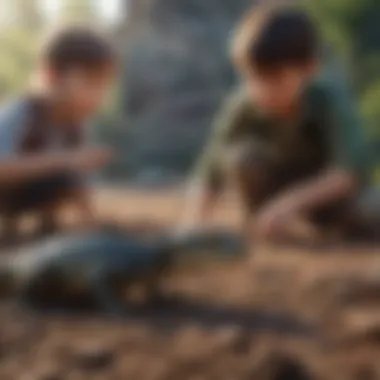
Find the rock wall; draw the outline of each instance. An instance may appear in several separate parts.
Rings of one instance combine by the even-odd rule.
[[[248,0],[129,0],[126,25],[122,29],[121,38],[126,47],[125,76],[123,85],[122,106],[125,113],[125,123],[133,143],[129,153],[136,172],[168,172],[182,174],[189,169],[200,150],[208,134],[213,117],[222,99],[226,96],[236,80],[236,76],[228,60],[228,46],[229,36],[236,22],[252,1]]]

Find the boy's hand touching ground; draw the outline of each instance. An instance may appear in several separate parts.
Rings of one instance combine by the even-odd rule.
[[[254,228],[254,233],[259,239],[268,240],[289,240],[301,241],[305,240],[309,241],[318,239],[319,235],[315,228],[308,223],[302,216],[296,206],[296,202],[292,202],[292,200],[286,197],[273,202],[260,213],[257,216]]]
[[[283,229],[289,224],[294,217],[291,207],[288,203],[282,202],[274,202],[267,207],[266,207],[257,215],[254,227],[255,231],[254,232],[258,237],[267,240],[277,236],[281,234]]]

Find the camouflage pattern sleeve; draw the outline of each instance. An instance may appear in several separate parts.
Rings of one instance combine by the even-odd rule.
[[[226,148],[230,144],[243,135],[246,124],[247,104],[247,98],[243,91],[238,91],[228,98],[215,118],[211,131],[211,135],[208,141],[201,157],[196,166],[194,182],[200,183],[211,191],[216,192],[221,190],[224,181],[223,174],[223,158],[226,153]]]

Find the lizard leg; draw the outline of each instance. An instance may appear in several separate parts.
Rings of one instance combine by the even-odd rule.
[[[44,305],[43,298],[44,298],[43,289],[44,285],[48,285],[44,282],[46,278],[45,273],[37,273],[30,277],[26,282],[21,288],[18,296],[16,302],[18,306],[36,311],[41,311]]]
[[[152,273],[145,279],[144,284],[146,295],[146,299],[149,304],[154,305],[158,307],[162,307],[171,306],[179,303],[182,299],[181,297],[174,294],[169,294],[165,291],[165,287],[162,282],[164,277],[165,271],[159,270]]]
[[[147,299],[148,303],[149,302],[159,303],[165,299],[161,286],[159,273],[150,273],[144,280],[144,286]]]
[[[101,272],[93,276],[91,284],[94,295],[99,305],[104,311],[113,316],[120,317],[125,317],[127,314],[127,309],[126,305],[121,298],[116,295],[116,290],[110,286],[110,279],[108,274]]]
[[[42,271],[37,273],[28,280],[20,290],[16,302],[18,306],[36,311],[45,311],[51,309],[56,309],[60,296],[61,283],[59,274],[54,271]],[[53,289],[54,293],[52,294]]]

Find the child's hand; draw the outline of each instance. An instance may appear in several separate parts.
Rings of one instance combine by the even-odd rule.
[[[260,213],[257,216],[254,228],[255,235],[264,240],[271,239],[279,236],[283,234],[285,229],[290,225],[295,218],[294,211],[289,203],[285,201],[280,200],[274,202],[267,207]]]
[[[112,160],[114,155],[112,151],[104,148],[93,148],[80,151],[73,154],[72,160],[73,170],[83,170],[85,171],[90,170],[95,170],[100,168],[106,165]]]
[[[301,211],[299,199],[292,196],[284,196],[275,200],[268,206],[257,216],[254,233],[259,239],[270,240],[274,240],[289,239],[303,241],[319,240],[319,233],[317,229],[303,218]]]

